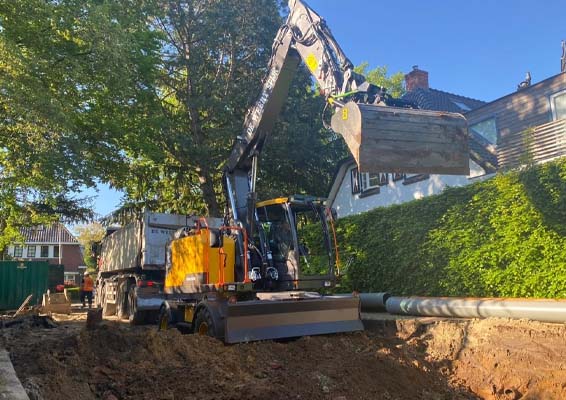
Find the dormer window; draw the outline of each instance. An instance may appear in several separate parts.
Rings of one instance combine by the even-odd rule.
[[[498,135],[497,130],[496,124],[495,117],[493,117],[480,122],[470,126],[470,129],[481,136],[485,139],[492,144],[497,144]]]

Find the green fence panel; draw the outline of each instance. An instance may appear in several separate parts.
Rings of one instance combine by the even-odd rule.
[[[0,261],[0,310],[13,310],[18,308],[30,293],[33,296],[29,304],[37,304],[41,302],[42,296],[48,289],[49,281],[49,271],[50,265],[46,262],[29,262],[7,261]]]

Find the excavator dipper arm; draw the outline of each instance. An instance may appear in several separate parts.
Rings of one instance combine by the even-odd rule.
[[[252,233],[255,198],[255,187],[258,157],[287,97],[288,89],[300,61],[303,60],[311,73],[316,80],[322,94],[336,107],[341,107],[346,97],[373,104],[379,103],[385,98],[390,99],[381,88],[367,82],[364,77],[354,72],[352,63],[345,55],[321,17],[300,0],[289,0],[290,12],[285,23],[280,28],[274,41],[271,58],[259,98],[249,110],[245,118],[243,130],[234,143],[225,171],[225,183],[233,219],[242,221],[248,230],[248,234]]]

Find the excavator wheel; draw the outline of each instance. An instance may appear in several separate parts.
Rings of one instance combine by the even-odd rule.
[[[194,332],[200,335],[207,335],[215,338],[215,328],[213,318],[211,313],[208,308],[204,307],[199,312],[197,315],[194,326]]]
[[[171,327],[172,323],[172,318],[170,309],[166,305],[162,305],[160,309],[158,321],[158,329],[159,331],[163,331],[167,330]]]

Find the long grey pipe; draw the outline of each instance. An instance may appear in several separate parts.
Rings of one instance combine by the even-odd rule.
[[[385,307],[386,301],[392,296],[388,293],[384,292],[379,292],[375,293],[359,293],[361,312],[384,312],[386,311]],[[351,294],[337,294],[332,297],[351,297]]]
[[[386,301],[392,296],[388,293],[384,292],[379,292],[377,293],[361,293],[359,294],[362,312],[381,312],[385,311],[385,307]]]
[[[392,314],[423,316],[478,318],[496,317],[518,319],[529,319],[543,322],[566,323],[566,300],[539,300],[517,299],[469,298],[445,298],[423,297],[389,297],[386,302],[386,311]]]

